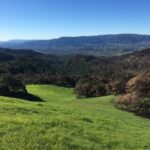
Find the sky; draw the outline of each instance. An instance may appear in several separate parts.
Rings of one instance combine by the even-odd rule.
[[[146,34],[150,34],[150,0],[0,0],[0,40],[2,41],[12,39],[50,39],[65,36],[82,36],[95,35],[108,34],[129,33]]]

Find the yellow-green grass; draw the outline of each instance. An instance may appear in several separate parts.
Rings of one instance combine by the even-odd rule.
[[[96,98],[84,99],[77,99],[73,93],[73,89],[66,88],[49,85],[28,85],[27,88],[29,92],[38,96],[44,100],[44,102],[32,102],[19,99],[10,98],[6,97],[0,97],[0,150],[106,150],[112,149],[117,150],[137,150],[150,149],[150,120],[139,117],[131,113],[125,112],[115,108],[112,102],[115,98],[115,96],[108,96]]]

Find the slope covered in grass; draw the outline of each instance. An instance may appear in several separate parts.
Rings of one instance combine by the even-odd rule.
[[[117,149],[121,150],[122,149],[150,149],[150,120],[139,117],[127,112],[125,112],[115,108],[112,103],[115,98],[114,96],[110,96],[97,98],[87,99],[76,99],[72,89],[60,87],[44,85],[31,85],[27,87],[29,92],[38,96],[44,100],[44,102],[33,102],[10,98],[4,97],[0,97],[0,150],[69,150],[80,150],[84,150]]]

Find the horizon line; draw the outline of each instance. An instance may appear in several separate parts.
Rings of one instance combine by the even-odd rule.
[[[73,35],[75,36],[72,35],[68,36],[70,35],[65,36],[61,36],[49,38],[42,38],[44,39],[38,38],[13,38],[15,39],[12,38],[4,40],[0,40],[0,42],[4,42],[19,41],[31,41],[46,40],[51,40],[63,38],[68,38],[83,37],[87,37],[102,36],[117,35],[141,35],[150,36],[150,34],[138,33],[109,33],[111,34],[107,33],[109,34],[105,33],[107,34],[99,34],[85,35],[75,35],[77,36]]]

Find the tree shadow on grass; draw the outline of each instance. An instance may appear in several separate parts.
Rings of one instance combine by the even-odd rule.
[[[12,93],[8,95],[3,95],[1,96],[5,96],[13,98],[17,98],[29,101],[38,102],[44,102],[44,100],[39,97],[35,95],[33,95],[29,93],[16,93],[18,94],[14,93]]]

